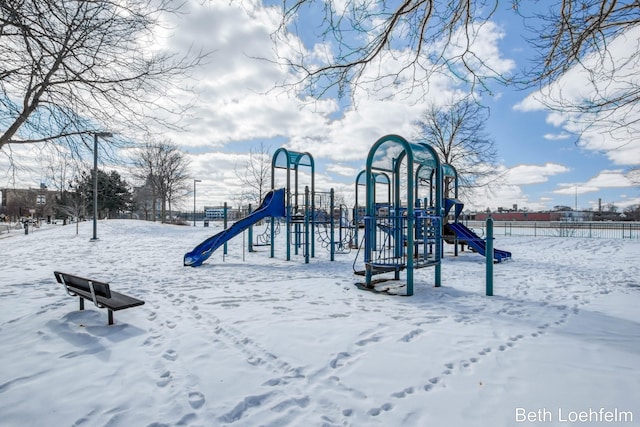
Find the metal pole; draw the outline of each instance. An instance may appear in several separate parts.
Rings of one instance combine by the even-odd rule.
[[[493,240],[493,220],[490,216],[486,221],[486,243],[485,247],[486,269],[486,296],[493,296],[493,263],[494,259]]]
[[[223,227],[226,231],[228,225],[227,220],[228,219],[227,214],[227,208],[228,210],[227,202],[224,202],[223,213]],[[223,245],[223,255],[227,255],[228,251],[228,246],[226,240]]]
[[[93,237],[89,240],[93,241],[97,240],[97,226],[98,204],[97,194],[98,192],[98,172],[97,168],[98,156],[98,137],[111,137],[114,135],[110,132],[94,132],[94,147],[93,184]]]
[[[201,182],[201,180],[195,179],[194,180],[194,198],[193,217],[193,225],[195,228],[196,224],[196,183]]]
[[[334,190],[332,187],[330,190],[330,234],[331,232],[330,241],[330,261],[335,261],[335,235],[334,237],[335,229],[334,217],[335,201],[335,197]]]
[[[304,206],[305,211],[304,216],[304,251],[305,263],[307,264],[309,263],[310,235],[309,224],[310,226],[310,202],[309,198],[310,196],[309,187],[305,185]]]
[[[91,240],[97,240],[97,211],[98,207],[97,194],[98,189],[97,166],[98,156],[97,152],[98,142],[98,134],[94,132],[94,149],[93,182],[93,236]]]
[[[253,225],[251,225],[248,229],[248,250],[250,253],[254,251],[253,248]],[[248,216],[252,213],[252,206],[250,202],[248,205],[247,217]]]

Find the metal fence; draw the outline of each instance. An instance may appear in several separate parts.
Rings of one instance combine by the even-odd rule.
[[[640,239],[640,222],[567,222],[563,221],[551,222],[507,221],[494,221],[494,236],[540,236],[563,237],[600,238],[617,239]],[[484,236],[486,223],[483,221],[464,221],[464,224],[475,231],[479,235]]]

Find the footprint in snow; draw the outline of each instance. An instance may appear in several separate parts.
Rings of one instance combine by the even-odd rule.
[[[424,385],[423,389],[426,391],[429,391],[433,389],[434,385],[436,385],[439,381],[440,380],[439,377],[434,377],[428,380],[429,382],[428,384]]]
[[[373,408],[368,411],[368,413],[372,416],[377,416],[383,411],[388,411],[392,409],[393,405],[389,403],[385,403],[379,408]]]
[[[479,352],[480,355],[485,355],[490,352],[491,352],[492,349],[489,347],[484,348],[482,351]]]
[[[345,359],[351,357],[350,353],[346,352],[340,352],[330,363],[331,368],[335,369],[341,366],[343,366],[343,363],[340,363]]]
[[[414,392],[414,388],[412,387],[408,387],[401,391],[392,393],[391,396],[395,398],[403,398],[407,396],[405,395],[411,394]]]
[[[423,330],[418,328],[418,329],[413,330],[408,333],[401,338],[400,340],[404,342],[409,342],[413,340],[416,336],[420,335],[423,331]]]
[[[169,349],[163,354],[163,358],[164,358],[167,360],[173,361],[177,360],[178,356],[176,351],[171,349]]]
[[[188,400],[190,405],[193,409],[197,409],[201,408],[204,404],[205,402],[205,398],[203,394],[199,392],[190,392],[188,396]]]
[[[364,339],[361,340],[356,342],[356,345],[361,346],[363,346],[373,342],[378,342],[380,341],[382,337],[378,335],[374,335],[374,336]]]
[[[167,385],[171,382],[172,378],[171,373],[170,371],[165,371],[160,377],[160,378],[156,383],[157,386],[161,388],[165,387]]]

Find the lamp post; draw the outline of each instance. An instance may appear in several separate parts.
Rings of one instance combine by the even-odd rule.
[[[196,224],[196,183],[201,182],[203,181],[196,179],[194,179],[194,198],[193,217],[193,225],[195,228]]]
[[[97,217],[98,203],[97,199],[98,185],[97,166],[98,156],[98,138],[101,137],[106,138],[114,136],[111,132],[94,132],[94,150],[93,183],[93,237],[89,240],[93,241],[97,241]]]

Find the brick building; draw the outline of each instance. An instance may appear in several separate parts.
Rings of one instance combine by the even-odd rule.
[[[53,219],[54,215],[55,197],[57,192],[48,190],[44,185],[39,188],[19,189],[1,189],[0,215],[3,214],[11,220],[16,221],[22,218],[36,218],[48,220]]]

